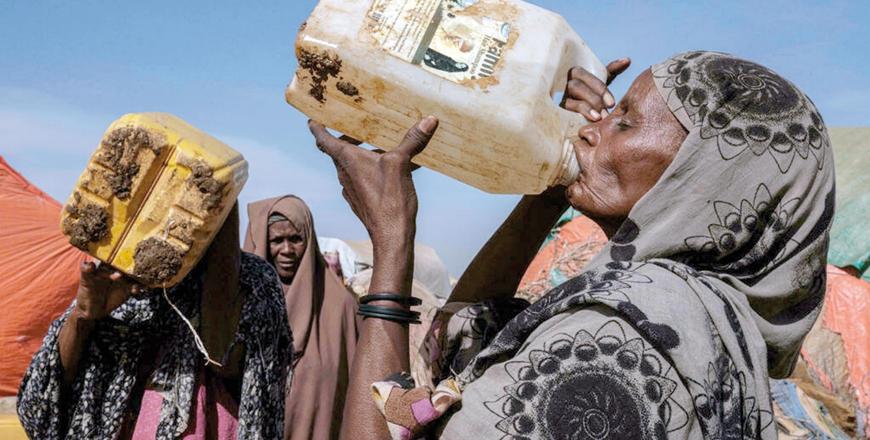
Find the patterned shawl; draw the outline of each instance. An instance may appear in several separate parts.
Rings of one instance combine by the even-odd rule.
[[[61,326],[75,305],[71,306],[63,316],[52,324],[41,348],[35,356],[22,381],[18,398],[18,414],[29,437],[48,440],[67,438],[116,438],[125,422],[141,363],[149,361],[143,356],[149,346],[162,345],[166,351],[150,377],[152,385],[161,391],[163,401],[157,439],[173,439],[179,437],[188,426],[195,390],[196,376],[203,363],[188,327],[173,311],[160,292],[156,290],[131,298],[98,324],[83,355],[79,374],[68,396],[62,396],[62,371],[58,341]],[[239,416],[238,439],[273,439],[282,437],[285,383],[289,368],[292,342],[286,318],[283,294],[273,269],[262,259],[243,253],[241,257],[240,286],[244,300],[237,334],[233,344],[243,344],[245,348]],[[202,288],[200,273],[196,268],[184,281],[166,292],[172,301],[194,324],[198,322]]]
[[[582,275],[556,288],[513,319],[457,378],[461,384],[474,381],[489,365],[512,356],[539,323],[577,306],[600,304],[612,308],[672,360],[694,398],[695,412],[707,436],[732,433],[751,438],[774,438],[767,376],[784,377],[790,373],[801,343],[819,313],[824,295],[828,233],[834,210],[834,179],[833,162],[826,128],[813,102],[790,82],[761,65],[721,53],[689,51],[652,67],[655,85],[673,113],[689,132],[677,155],[657,183],[632,209],[628,218]],[[705,317],[684,313],[685,296],[696,298],[704,306]],[[678,295],[644,295],[643,284],[650,284]]]
[[[597,438],[611,438],[601,421],[612,416],[614,422],[630,425],[635,438],[691,437],[776,439],[767,377],[785,377],[792,369],[801,343],[820,311],[825,291],[825,261],[834,206],[834,174],[827,130],[814,104],[792,84],[765,67],[721,53],[691,52],[675,56],[651,68],[657,90],[689,134],[657,184],[635,204],[627,219],[581,275],[557,287],[505,323],[500,332],[473,332],[482,351],[448,360],[445,372],[457,374],[437,387],[423,420],[432,420],[459,398],[458,390],[481,392],[474,383],[498,376],[498,369],[509,372],[503,400],[486,403],[486,412],[458,418],[466,410],[481,411],[479,403],[470,401],[451,419],[464,421],[499,416],[497,429],[514,438],[564,438],[587,435]],[[630,340],[598,330],[570,328],[598,316],[593,314],[571,324],[556,316],[594,309],[602,316],[616,316],[640,336]],[[376,395],[390,395],[384,408],[390,430],[420,432],[420,427],[391,416],[391,387],[406,387],[396,379],[375,384]],[[670,397],[678,387],[688,392],[689,412],[700,432],[678,416]],[[542,344],[530,335],[548,332],[553,325],[570,334]],[[470,328],[483,328],[485,305],[462,311],[473,318]],[[657,376],[663,361],[675,367],[678,383]],[[420,392],[394,393],[398,401],[419,399]],[[466,429],[447,423],[452,436]],[[650,347],[666,361],[644,354]]]

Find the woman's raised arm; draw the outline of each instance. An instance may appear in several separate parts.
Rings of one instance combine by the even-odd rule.
[[[91,262],[83,262],[80,268],[81,275],[76,300],[75,306],[61,327],[58,340],[64,385],[69,388],[75,380],[78,373],[80,361],[90,335],[97,321],[103,319],[127,300],[131,294],[138,293],[140,286],[107,264],[97,265]]]
[[[392,151],[380,154],[360,148],[353,144],[331,136],[321,124],[310,122],[309,127],[316,139],[318,147],[333,159],[343,189],[342,193],[367,230],[372,241],[374,256],[374,268],[369,292],[374,293],[388,293],[410,296],[413,272],[413,247],[416,228],[417,198],[411,175],[411,159],[424,149],[437,127],[438,121],[432,116],[425,118],[409,130],[401,144]],[[351,371],[341,433],[342,439],[389,439],[386,422],[372,399],[371,384],[399,371],[407,371],[409,367],[408,346],[408,325],[379,318],[366,318],[363,322]],[[401,308],[396,302],[374,302],[368,303],[377,306]]]

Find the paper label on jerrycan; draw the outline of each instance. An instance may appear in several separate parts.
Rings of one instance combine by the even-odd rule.
[[[367,27],[381,47],[393,55],[418,66],[440,77],[459,83],[492,77],[507,45],[511,30],[510,23],[464,13],[466,9],[479,0],[374,0],[368,15],[369,22]]]

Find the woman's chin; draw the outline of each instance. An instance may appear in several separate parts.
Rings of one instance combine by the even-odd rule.
[[[278,271],[278,273],[280,280],[285,284],[291,284],[295,276],[295,271],[291,272],[285,271]]]
[[[565,195],[570,205],[575,209],[582,212],[588,207],[588,199],[586,196],[583,185],[578,180],[568,186],[565,192]]]

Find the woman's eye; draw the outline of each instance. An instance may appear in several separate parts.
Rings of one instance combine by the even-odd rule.
[[[621,119],[618,120],[617,125],[620,129],[626,129],[631,127],[631,124],[621,118]]]

